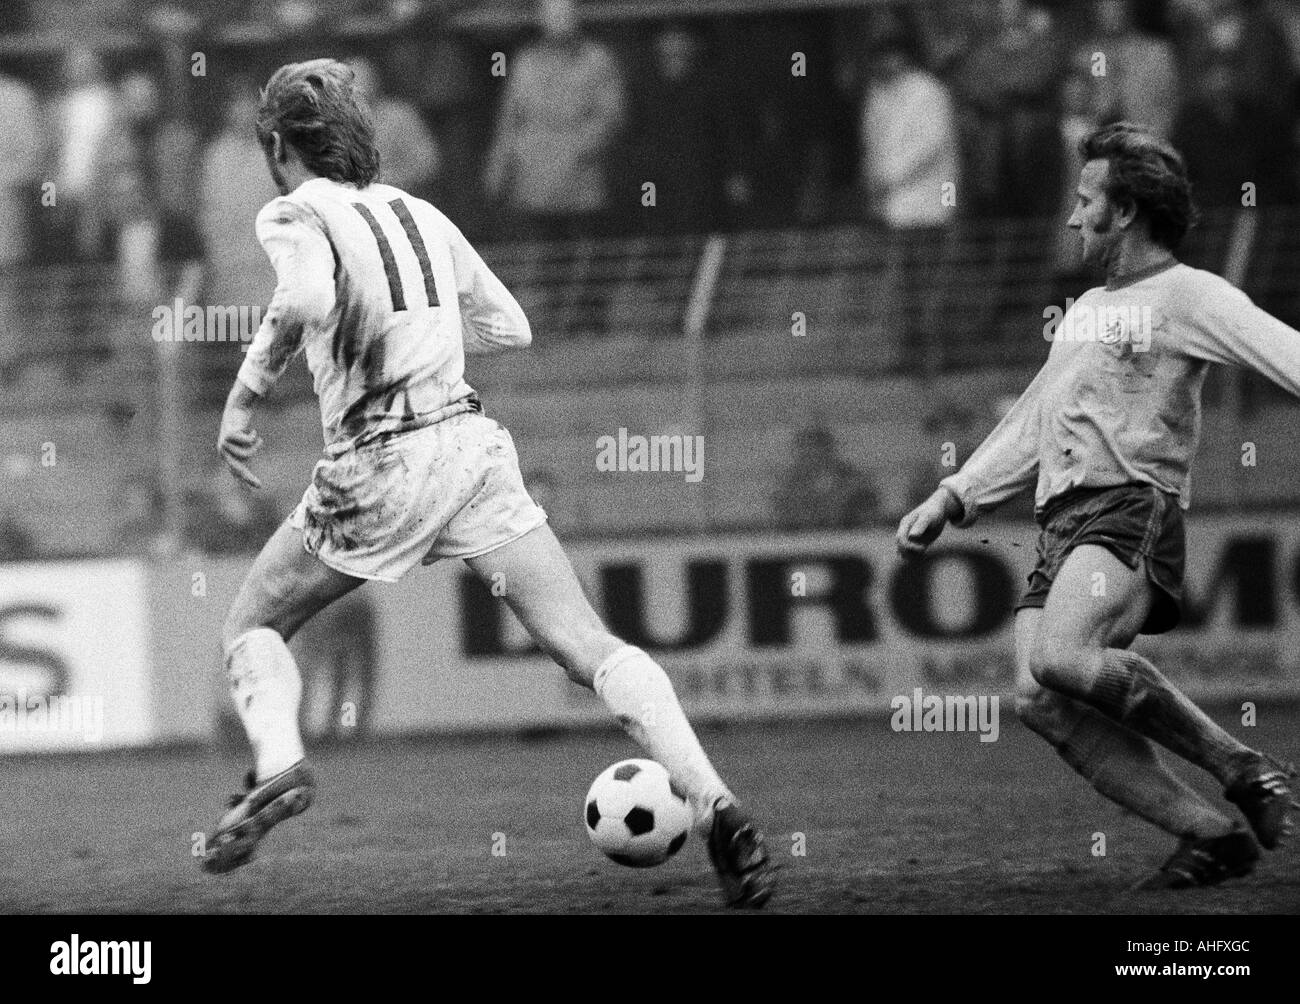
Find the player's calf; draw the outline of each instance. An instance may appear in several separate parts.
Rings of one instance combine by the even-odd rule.
[[[1075,647],[1048,641],[1031,654],[1030,669],[1039,683],[1091,706],[1109,719],[1144,736],[1214,775],[1224,784],[1230,783],[1255,754],[1210,718],[1168,680],[1149,660],[1134,652],[1117,648]]]
[[[1070,767],[1107,798],[1175,836],[1187,839],[1214,838],[1230,832],[1234,823],[1164,766],[1152,742],[1075,700],[1045,689],[1017,697],[1016,710],[1025,725],[1043,737]]]

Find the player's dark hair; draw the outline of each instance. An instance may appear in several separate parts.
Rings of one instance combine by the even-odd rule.
[[[1147,127],[1128,122],[1118,122],[1101,127],[1082,140],[1078,149],[1084,160],[1105,159],[1110,166],[1104,189],[1111,201],[1119,205],[1132,205],[1148,220],[1153,240],[1170,250],[1175,250],[1198,218],[1183,157],[1171,144]]]
[[[256,123],[257,138],[265,150],[270,148],[272,132],[278,132],[298,153],[307,167],[316,174],[333,180],[363,187],[374,181],[379,173],[379,158],[371,123],[354,90],[354,72],[347,64],[332,58],[283,65],[272,76],[263,90]]]

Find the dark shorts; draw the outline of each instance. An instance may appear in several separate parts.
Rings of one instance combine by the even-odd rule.
[[[1185,537],[1182,513],[1177,497],[1146,484],[1129,484],[1115,487],[1075,489],[1051,501],[1038,518],[1041,529],[1037,545],[1037,562],[1028,579],[1028,587],[1015,609],[1044,607],[1050,588],[1070,551],[1085,543],[1104,547],[1133,570],[1142,565],[1153,588],[1153,604],[1140,633],[1157,634],[1171,630],[1181,620],[1182,588],[1185,560]]]

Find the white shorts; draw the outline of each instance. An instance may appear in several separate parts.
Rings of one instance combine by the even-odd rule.
[[[476,412],[464,412],[428,426],[372,441],[356,449],[347,443],[327,448],[325,458],[317,462],[311,483],[290,520],[302,533],[304,548],[332,569],[357,577],[394,583],[418,563],[430,564],[442,558],[470,558],[485,554],[526,534],[546,522],[546,514],[526,493],[510,433],[498,423]]]

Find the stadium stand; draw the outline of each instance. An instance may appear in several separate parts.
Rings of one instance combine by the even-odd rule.
[[[574,537],[773,527],[773,492],[801,428],[827,423],[847,463],[879,473],[885,519],[906,500],[914,467],[924,462],[934,411],[952,401],[975,405],[977,434],[996,421],[996,402],[1019,391],[1046,354],[1044,308],[1080,293],[1088,277],[1062,273],[1059,214],[1015,218],[965,215],[935,236],[891,230],[862,218],[862,212],[826,199],[809,219],[793,211],[778,225],[741,213],[712,233],[639,233],[633,225],[559,241],[497,233],[476,243],[531,316],[536,338],[529,353],[469,361],[489,411],[514,430],[526,471],[544,471]],[[235,344],[192,346],[172,373],[152,337],[148,303],[130,302],[117,265],[103,259],[70,263],[47,253],[50,234],[24,262],[0,267],[0,459],[9,490],[37,500],[32,530],[44,554],[109,554],[123,546],[121,529],[156,519],[208,479],[219,406],[241,357]],[[199,31],[245,74],[283,56],[265,42],[286,29],[292,5],[189,0],[151,9],[155,37],[140,34],[132,5],[110,1],[29,5],[19,35],[0,27],[0,70],[31,81],[48,101],[58,96],[58,54],[78,17],[98,30],[115,79],[132,70],[156,71],[164,81],[188,77],[179,41]],[[1286,425],[1294,420],[1295,403],[1256,377],[1217,373],[1208,385],[1197,507],[1293,505],[1300,501]],[[402,12],[388,5],[345,1],[316,6],[317,19],[296,28],[294,45],[381,47],[411,32],[448,32],[485,57],[528,36],[532,5],[524,1]],[[1186,261],[1233,276],[1260,304],[1292,324],[1300,323],[1300,294],[1292,278],[1300,211],[1271,207],[1242,226],[1251,210],[1211,209],[1184,249]],[[269,492],[286,509],[300,490],[319,451],[317,420],[305,367],[295,366],[274,396],[265,422]],[[634,433],[700,432],[709,476],[693,488],[594,470],[595,438],[625,428]],[[718,4],[715,30],[729,39],[746,38],[745,13],[786,6],[794,29],[813,39],[859,15],[880,31],[879,18],[931,10],[923,1],[898,7],[844,3],[796,13],[790,4]],[[612,39],[636,79],[632,32],[680,14],[699,14],[693,5],[583,3],[584,20]],[[931,23],[923,48],[944,79],[962,80],[944,26]],[[1244,472],[1238,459],[1243,441],[1288,459]],[[218,116],[201,105],[212,95],[196,84],[186,107],[209,131]],[[161,486],[160,455],[178,456],[180,485]],[[916,456],[877,457],[869,444],[889,443]],[[1064,27],[1077,14],[1069,5],[1046,4]],[[58,463],[36,464],[45,443],[59,450]],[[467,230],[478,220],[473,205],[462,219]]]
[[[564,528],[571,535],[610,535],[770,526],[777,466],[766,458],[788,458],[793,434],[814,417],[829,419],[847,457],[872,469],[882,464],[890,515],[902,496],[908,463],[873,455],[860,444],[892,443],[923,456],[925,416],[936,400],[992,401],[1017,392],[1047,352],[1040,318],[1054,280],[1044,247],[1050,221],[1004,221],[956,230],[927,276],[940,350],[934,372],[921,372],[903,361],[901,329],[888,302],[898,283],[878,233],[859,227],[742,233],[729,237],[698,355],[681,330],[704,238],[620,239],[569,245],[524,244],[486,247],[484,253],[525,304],[538,300],[560,305],[536,320],[537,340],[525,355],[471,358],[470,378],[483,392],[490,411],[515,431],[526,468],[550,471],[566,510],[584,513],[583,525]],[[3,405],[0,450],[8,457],[30,455],[39,443],[74,444],[52,469],[27,468],[19,475],[49,519],[35,529],[45,551],[106,554],[114,548],[113,519],[131,501],[116,474],[93,473],[103,456],[126,450],[122,470],[148,478],[154,453],[158,367],[147,318],[129,317],[116,297],[113,270],[34,266],[9,277],[22,291],[18,323],[27,334],[10,365],[17,371]],[[1290,505],[1300,500],[1293,464],[1269,464],[1244,476],[1238,460],[1242,441],[1288,456],[1295,405],[1256,381],[1221,372],[1210,382],[1197,490],[1198,508]],[[704,429],[708,478],[688,493],[670,481],[596,473],[595,439],[621,427],[648,435]],[[301,372],[276,391],[266,464],[272,493],[288,505],[303,483],[319,450],[318,416]],[[1269,216],[1246,287],[1284,315],[1296,305],[1279,262],[1294,238],[1290,216]],[[184,403],[181,456],[206,459],[226,376]],[[1210,218],[1189,250],[1192,260],[1211,265],[1222,256],[1230,220]],[[598,328],[585,327],[570,307],[593,284],[602,286],[612,306]],[[792,335],[789,307],[809,304],[806,335]],[[692,415],[691,383],[702,386],[702,415]],[[209,469],[196,460],[188,473],[196,485]],[[69,376],[68,359],[85,369]]]

